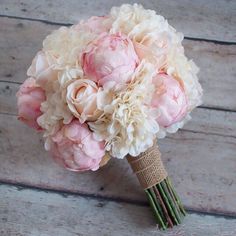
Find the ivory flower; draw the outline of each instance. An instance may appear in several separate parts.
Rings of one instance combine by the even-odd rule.
[[[66,125],[62,126],[62,128],[53,135],[51,137],[52,142],[50,151],[51,151],[54,158],[61,164],[66,168],[72,171],[80,171],[93,170],[93,171],[97,170],[102,159],[105,154],[104,147],[104,142],[99,142],[94,139],[92,133],[88,128],[87,124],[82,124],[77,120],[73,120],[72,122]]]
[[[40,107],[42,103],[45,99],[45,93],[43,89],[37,85],[34,79],[32,78],[28,78],[20,87],[20,88],[16,95],[17,95],[18,115],[18,119],[20,120],[29,126],[33,128],[38,130],[42,130],[41,126],[37,123],[37,119],[42,113],[40,109]]]
[[[150,62],[156,66],[157,72],[161,72],[166,65],[167,61],[167,55],[172,47],[176,48],[181,48],[181,42],[183,39],[183,34],[177,33],[175,29],[169,25],[167,21],[161,16],[156,14],[156,12],[152,10],[148,10],[144,9],[141,5],[137,4],[132,5],[124,4],[120,7],[112,7],[110,14],[114,21],[111,28],[112,33],[120,32],[126,34],[133,42],[136,51],[140,59],[144,59]]]
[[[53,134],[54,133],[60,128],[61,124],[66,124],[70,123],[73,118],[73,116],[67,105],[66,100],[66,91],[62,90],[62,88],[61,88],[58,80],[55,80],[53,84],[52,90],[47,92],[46,96],[47,96],[45,101],[41,104],[41,110],[43,113],[37,120],[37,121],[41,127],[45,130],[44,137],[48,137],[48,136]]]
[[[79,30],[82,28],[85,30],[89,30],[89,31],[94,33],[99,34],[106,32],[108,33],[111,27],[112,22],[110,17],[108,16],[93,16],[88,19],[89,20],[83,21],[85,20],[80,21],[80,23],[74,26],[74,28]]]
[[[127,86],[126,90],[114,95],[111,103],[104,106],[103,109],[103,115],[97,121],[88,123],[90,127],[94,132],[94,134],[97,139],[106,141],[106,150],[110,152],[112,157],[123,158],[128,154],[136,156],[147,149],[147,148],[152,146],[155,135],[159,129],[157,122],[155,120],[156,117],[149,108],[149,104],[151,100],[150,94],[152,94],[154,88],[151,82],[155,69],[151,64],[142,62],[137,69],[132,78],[131,83]]]
[[[102,112],[97,109],[97,96],[98,88],[96,84],[92,81],[87,79],[79,79],[70,84],[67,88],[67,93],[66,98],[68,106],[70,110],[74,115],[75,117],[79,118],[80,122],[83,123],[86,121],[93,121],[97,119],[101,113]]]
[[[106,83],[112,81],[116,84],[123,84],[129,81],[138,63],[138,58],[135,51],[132,43],[129,38],[124,35],[118,33],[110,35],[108,34],[103,34],[96,40],[91,43],[85,50],[82,56],[82,64],[85,75],[96,82],[102,86]]]
[[[138,4],[132,4],[134,5],[126,4],[121,5],[123,6],[117,7],[113,7],[110,12],[110,14],[113,20],[111,31],[113,33],[117,32],[121,32],[129,36],[130,38],[130,34],[133,36],[132,32],[137,30],[143,34],[144,36],[146,32],[149,32],[150,28],[153,29],[156,27],[164,29],[168,28],[167,27],[167,22],[162,16],[156,15],[155,11],[151,10],[147,10],[142,7],[142,5]],[[146,31],[145,31],[145,27],[146,27]]]
[[[54,31],[49,35],[46,38],[43,42],[43,50],[48,52],[52,56],[55,58],[55,68],[62,69],[69,68],[67,67],[74,68],[80,68],[80,55],[85,46],[91,41],[97,37],[98,35],[81,27],[71,26],[73,27],[62,27]]]

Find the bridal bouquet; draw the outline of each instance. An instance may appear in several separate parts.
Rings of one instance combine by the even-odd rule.
[[[197,77],[198,69],[194,63],[186,58],[182,44],[183,35],[170,26],[164,18],[151,10],[146,10],[139,4],[130,5],[126,4],[119,7],[113,7],[108,15],[99,17],[92,17],[88,19],[70,27],[62,27],[48,35],[43,42],[43,47],[36,55],[27,72],[28,78],[21,86],[17,94],[18,99],[19,119],[31,127],[42,132],[45,139],[45,149],[49,151],[57,162],[72,171],[78,171],[97,170],[108,162],[110,158],[126,158],[137,177],[149,200],[159,227],[163,229],[179,224],[185,214],[183,207],[172,185],[161,160],[156,140],[165,137],[167,133],[174,133],[190,119],[190,112],[201,103],[202,90]]]

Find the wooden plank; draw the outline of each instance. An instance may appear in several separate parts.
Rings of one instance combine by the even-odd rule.
[[[220,0],[209,1],[201,0],[196,1],[186,0],[178,0],[180,1],[170,0],[167,1],[163,0],[156,1],[148,0],[140,0],[142,1],[132,0],[128,2],[130,3],[138,2],[144,5],[145,8],[153,9],[167,18],[172,25],[189,37],[199,38],[214,39],[224,41],[235,41],[236,35],[235,29],[236,21],[235,15],[236,7],[236,1]],[[33,0],[10,0],[12,1],[2,0],[1,5],[0,14],[14,16],[38,19],[64,23],[73,23],[93,15],[102,15],[107,14],[112,6],[114,5],[118,6],[128,1],[122,0],[117,0],[113,1],[103,0],[92,1],[82,0],[70,0],[66,1],[60,0],[55,1],[49,0],[42,0],[40,3]]]
[[[115,159],[110,161],[108,165],[96,172],[89,172],[78,174],[67,171],[55,164],[43,148],[43,141],[40,135],[15,120],[17,118],[9,115],[0,115],[0,181],[6,182],[17,183],[51,189],[57,189],[72,192],[77,192],[108,197],[116,199],[122,198],[131,201],[146,201],[146,197],[140,187],[136,178],[132,173],[126,161]],[[202,211],[222,213],[232,215],[236,215],[236,185],[234,180],[236,179],[236,165],[235,161],[236,145],[236,138],[219,135],[214,135],[184,131],[179,132],[163,140],[159,141],[161,151],[163,155],[163,160],[169,173],[172,178],[177,190],[180,194],[184,204],[188,208]]]
[[[159,231],[155,225],[150,209],[145,206],[139,206],[120,202],[119,203],[103,200],[86,198],[79,196],[64,196],[57,193],[47,193],[40,191],[36,191],[28,189],[18,189],[14,187],[4,185],[0,187],[0,194],[1,198],[0,205],[0,230],[1,236],[18,235],[42,235],[47,236],[56,235],[61,236],[110,235],[114,236],[127,235],[153,235],[157,236],[198,235],[219,236],[234,236],[236,233],[236,219],[232,219],[220,217],[216,217],[207,215],[189,214],[185,219],[182,225],[166,232]]]
[[[199,78],[204,92],[203,101],[205,106],[221,108],[226,109],[236,110],[236,92],[235,94],[236,86],[236,82],[235,78],[236,72],[236,68],[233,62],[236,61],[236,45],[232,46],[227,46],[219,45],[211,43],[201,42],[201,43],[194,41],[185,40],[184,43],[186,55],[190,58],[193,59],[200,69]]]
[[[201,69],[199,77],[205,92],[204,97],[204,106],[214,107],[232,110],[236,110],[236,95],[235,91],[236,87],[236,79],[235,81],[236,68],[232,62],[236,60],[236,45],[227,46],[204,42],[198,42],[185,39],[184,44],[186,48],[186,54],[191,58],[193,58]],[[58,26],[47,25],[43,23],[4,18],[0,18],[0,25],[1,23],[0,34],[4,35],[4,37],[0,38],[0,49],[3,56],[0,59],[0,80],[4,81],[19,82],[23,82],[26,78],[26,71],[30,64],[32,59],[41,46],[43,38],[52,30],[57,28]]]
[[[192,120],[184,126],[184,130],[187,130],[195,132],[201,132],[206,133],[217,134],[225,136],[232,136],[236,137],[236,122],[235,124],[236,116],[236,112],[222,111],[214,110],[203,108],[198,108],[193,111],[192,116]],[[0,81],[0,113],[7,114],[17,115],[17,102],[15,94],[18,90],[20,85],[15,83]]]
[[[203,108],[196,108],[192,113],[192,120],[191,120],[182,128],[185,130],[196,132],[200,132],[208,134],[216,134],[224,136],[231,136],[236,137],[236,112],[221,111],[205,109]]]
[[[4,113],[16,115],[17,113],[17,102],[16,93],[18,90],[20,85],[15,83],[0,81],[0,113]]]

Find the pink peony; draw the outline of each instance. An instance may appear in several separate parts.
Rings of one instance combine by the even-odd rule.
[[[32,63],[27,72],[27,75],[36,79],[37,83],[44,88],[46,88],[47,84],[47,83],[49,80],[53,80],[57,78],[57,72],[51,68],[54,61],[54,59],[49,55],[42,51],[39,51],[36,55],[32,62]]]
[[[18,101],[17,99],[18,109],[18,119],[22,121],[31,127],[36,129],[41,131],[41,127],[37,124],[37,119],[42,113],[40,110],[41,103],[46,99],[44,90],[36,84],[35,80],[32,78],[28,78],[20,87],[20,88],[16,95],[17,95]]]
[[[133,44],[129,38],[124,35],[118,33],[113,35],[106,34],[102,34],[98,39],[91,43],[85,51],[82,56],[82,61],[84,73],[91,79],[103,86],[106,82],[112,81],[116,84],[128,82],[138,63],[138,57],[135,52]]]
[[[160,126],[167,127],[183,119],[186,114],[187,110],[187,101],[184,90],[183,89],[178,81],[171,76],[170,76],[166,74],[159,74],[153,79],[153,83],[155,86],[155,92],[152,98],[152,107],[157,108],[158,108],[160,112],[160,116],[156,119]]]
[[[77,120],[73,120],[70,124],[64,125],[57,133],[52,136],[52,142],[51,151],[55,159],[66,168],[72,171],[81,171],[92,170],[94,171],[98,169],[104,155],[105,155],[104,142],[100,142],[96,141],[93,137],[93,133],[91,132],[86,124],[82,124]]]

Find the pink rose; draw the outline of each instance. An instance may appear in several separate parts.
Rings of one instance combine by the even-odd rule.
[[[46,99],[44,90],[36,84],[35,80],[32,78],[28,78],[20,87],[20,88],[16,95],[17,95],[18,101],[17,99],[18,109],[18,119],[22,121],[28,125],[29,126],[38,130],[39,130],[43,129],[38,125],[37,120],[37,119],[42,113],[40,110],[41,103]]]
[[[42,51],[39,51],[36,55],[32,62],[32,63],[27,72],[27,75],[36,79],[37,82],[41,87],[46,88],[47,84],[48,81],[57,79],[57,71],[53,70],[53,65],[54,59],[49,55]]]
[[[93,81],[85,79],[79,79],[70,84],[67,88],[67,94],[66,98],[68,106],[70,110],[74,115],[75,117],[79,118],[80,122],[83,123],[86,121],[93,121],[97,119],[101,113],[102,112],[97,109],[97,94],[98,90],[97,86]]]
[[[153,83],[155,86],[155,92],[152,98],[152,107],[157,108],[158,108],[160,112],[160,116],[156,119],[160,126],[167,127],[183,119],[186,114],[187,110],[187,101],[184,90],[183,89],[178,81],[171,76],[170,76],[166,74],[159,74],[153,79]]]
[[[52,136],[52,142],[51,151],[55,159],[62,165],[66,168],[72,171],[80,171],[93,170],[93,171],[97,170],[102,159],[105,154],[104,146],[104,142],[100,142],[96,141],[93,137],[93,133],[91,132],[86,124],[82,124],[77,120],[73,120],[70,124],[64,125],[57,133]]]
[[[103,85],[108,82],[112,80],[116,84],[128,82],[138,63],[138,58],[134,49],[133,44],[129,38],[124,35],[118,33],[113,35],[106,34],[102,34],[98,39],[91,43],[85,51],[82,56],[82,64],[84,72],[88,77],[98,83],[98,85]]]

